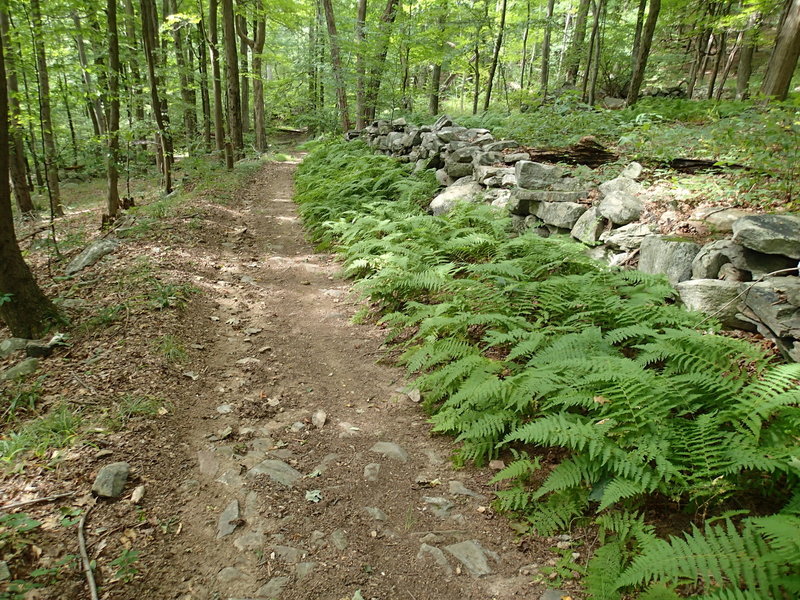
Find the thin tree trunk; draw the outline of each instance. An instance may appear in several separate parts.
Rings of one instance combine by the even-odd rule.
[[[602,33],[599,28],[594,38],[594,62],[590,77],[588,95],[588,104],[594,105],[596,98],[596,89],[599,72],[602,42]],[[599,27],[604,23],[606,10],[606,0],[598,0],[598,11],[597,18]]]
[[[265,109],[262,72],[262,55],[265,42],[266,22],[260,15],[255,25],[255,39],[247,38],[246,31],[242,26],[237,28],[244,45],[251,49],[253,56],[252,64],[253,82],[254,110],[255,145],[259,152],[267,151],[265,116]],[[245,19],[239,17],[239,25]]]
[[[378,31],[377,51],[373,59],[366,85],[365,96],[366,120],[370,121],[374,120],[377,113],[377,106],[380,87],[389,45],[391,30],[393,24],[396,19],[398,0],[388,0],[380,20]],[[325,0],[327,4],[331,0]]]
[[[779,100],[785,100],[788,95],[790,85],[800,54],[800,0],[786,0],[784,14],[780,24],[761,89],[762,95]]]
[[[107,0],[107,19],[109,59],[108,82],[108,136],[107,179],[108,184],[107,199],[107,212],[109,219],[113,221],[117,218],[119,210],[119,199],[118,180],[120,105],[119,86],[120,66],[117,21],[117,0]]]
[[[222,0],[223,37],[226,59],[227,87],[228,115],[228,127],[230,134],[230,138],[235,160],[242,158],[244,154],[244,145],[242,123],[241,96],[239,81],[239,69],[237,53],[237,37],[235,29],[233,6],[233,0]]]
[[[743,30],[738,33],[737,38],[732,49],[731,50],[726,61],[715,96],[716,100],[720,101],[723,93],[725,84],[728,78],[734,62],[741,48],[745,32]]]
[[[58,171],[58,158],[51,114],[50,90],[48,68],[44,43],[40,0],[31,0],[30,4],[35,40],[35,50],[39,87],[40,109],[40,118],[45,155],[44,160],[50,199],[51,214],[55,216],[63,216],[64,212],[61,204]]]
[[[577,76],[579,69],[585,40],[586,26],[590,4],[590,0],[580,0],[578,11],[576,17],[573,38],[567,53],[565,83],[574,86],[577,81]]]
[[[726,50],[727,33],[723,31],[717,38],[717,45],[714,63],[710,77],[707,94],[707,99],[711,100],[714,96],[716,82],[719,72],[721,66],[721,62]]]
[[[59,87],[67,116],[68,125],[70,132],[70,138],[73,156],[73,165],[78,165],[78,150],[77,137],[75,129],[69,97],[68,86],[65,73],[62,73],[62,78],[59,82]]]
[[[503,40],[506,16],[507,0],[502,0],[500,22],[489,72],[488,77],[486,95],[484,101],[484,111],[488,110],[490,103],[494,77],[496,72]],[[549,1],[554,2],[554,0]]]
[[[311,19],[308,30],[309,31],[308,44],[308,73],[307,71],[308,85],[307,89],[308,97],[308,111],[310,115],[316,113],[317,107],[317,32],[318,19],[314,15]]]
[[[75,40],[85,89],[83,90],[87,105],[87,111],[95,129],[95,135],[104,135],[106,130],[105,122],[100,95],[98,94],[90,72],[82,31],[82,25],[79,17],[77,13],[73,11],[72,16],[73,24],[75,28]]]
[[[144,121],[144,104],[141,97],[142,82],[142,78],[139,67],[139,50],[138,37],[136,32],[135,13],[132,0],[125,0],[125,31],[127,42],[131,49],[128,59],[128,64],[130,72],[130,81],[128,84],[129,92],[129,96],[133,105],[132,111],[137,121]]]
[[[341,126],[344,131],[348,131],[350,128],[349,112],[342,64],[339,51],[339,45],[334,13],[331,0],[322,0],[327,25],[332,66],[336,91],[338,110],[339,108]]]
[[[634,39],[631,56],[631,77],[633,78],[635,72],[636,72],[642,33],[644,25],[647,4],[647,0],[639,0],[637,11],[637,17],[635,26]]]
[[[364,128],[366,124],[365,108],[366,62],[365,26],[367,9],[367,0],[358,0],[357,9],[357,14],[355,28],[356,56],[356,129],[360,130]]]
[[[473,98],[472,113],[473,115],[477,114],[479,100],[480,88],[480,35],[478,32],[478,38],[475,43],[474,58],[474,82]]]
[[[548,92],[550,64],[550,48],[552,29],[552,24],[555,0],[548,0],[547,5],[546,19],[542,51],[541,74],[541,86],[542,102],[546,100]]]
[[[629,106],[635,104],[638,99],[639,94],[643,82],[655,30],[661,7],[661,0],[649,0],[649,5],[647,19],[644,25],[642,32],[634,69],[632,74],[632,78],[628,92],[627,103]]]
[[[2,176],[0,180],[0,300],[0,317],[10,329],[12,336],[31,339],[40,337],[45,333],[47,326],[57,318],[57,311],[38,286],[20,251],[15,234],[8,177]],[[2,45],[0,43],[0,148],[7,148],[9,143],[7,86]],[[9,173],[8,153],[0,151],[0,173]]]
[[[211,56],[213,85],[215,146],[221,160],[225,160],[225,135],[224,112],[222,93],[222,82],[219,57],[218,38],[218,5],[217,0],[209,0],[209,7],[208,30],[205,34]]]
[[[152,107],[158,129],[161,157],[161,167],[164,178],[164,189],[167,194],[172,193],[172,174],[173,148],[166,99],[161,98],[159,92],[159,79],[157,73],[157,62],[155,54],[157,47],[157,38],[156,33],[157,27],[156,8],[153,0],[140,0],[143,44],[147,65]]]
[[[527,58],[527,49],[530,27],[531,1],[527,0],[526,7],[526,15],[525,26],[522,41],[522,53],[520,73],[520,81],[519,85],[521,90],[525,89],[525,74]]]
[[[200,22],[196,31],[197,39],[198,58],[200,77],[200,83],[201,103],[203,119],[203,140],[204,146],[206,153],[211,152],[212,147],[211,136],[212,125],[211,108],[209,89],[208,56],[203,31],[203,17],[201,12]]]
[[[442,67],[441,64],[433,64],[432,73],[430,84],[430,89],[429,110],[431,115],[435,116],[439,114],[440,91],[441,81],[441,71]]]
[[[737,69],[736,100],[744,100],[748,95],[749,82],[752,71],[752,60],[755,53],[757,33],[760,23],[761,18],[760,13],[754,13],[749,17],[747,28],[745,35],[745,41],[739,61]]]
[[[241,97],[242,129],[244,135],[250,131],[250,82],[248,69],[249,65],[248,54],[249,47],[245,40],[248,34],[247,25],[247,21],[245,17],[241,17],[237,19],[238,26],[237,29],[243,37],[240,41],[240,50],[239,55],[240,59]]]
[[[190,154],[197,135],[196,110],[196,99],[193,93],[190,78],[193,71],[187,68],[187,61],[183,46],[183,37],[177,23],[172,23],[171,32],[174,45],[174,51],[179,78],[181,99],[183,104],[183,122],[186,145],[190,150]],[[178,14],[176,0],[170,0],[170,10],[172,14]]]
[[[7,78],[7,85],[9,134],[9,169],[17,205],[21,214],[26,215],[33,214],[35,209],[31,196],[31,192],[27,179],[22,127],[20,119],[21,113],[19,98],[19,88],[17,79],[15,54],[9,42],[10,23],[6,11],[0,11],[0,35],[2,39],[2,45],[7,49],[5,55],[5,62]]]

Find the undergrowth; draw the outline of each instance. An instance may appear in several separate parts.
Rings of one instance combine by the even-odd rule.
[[[544,535],[594,523],[605,543],[589,562],[585,582],[592,599],[693,597],[707,599],[792,598],[800,592],[800,491],[798,487],[800,414],[800,365],[774,365],[762,351],[746,342],[719,335],[698,315],[673,304],[674,293],[663,278],[609,268],[589,259],[580,245],[527,233],[511,238],[509,222],[489,206],[461,205],[445,217],[430,217],[420,208],[436,188],[430,176],[355,144],[338,143],[317,147],[298,169],[297,200],[312,241],[340,253],[344,268],[388,331],[388,338],[404,350],[401,358],[421,392],[435,432],[453,434],[461,444],[457,459],[481,464],[506,452],[515,457],[494,481],[508,483],[497,497],[498,508],[523,515],[533,530]],[[644,515],[664,503],[685,514],[691,529],[659,537]],[[564,458],[558,465],[546,464],[536,453],[559,447]]]

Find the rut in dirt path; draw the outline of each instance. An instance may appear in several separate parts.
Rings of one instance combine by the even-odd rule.
[[[169,549],[159,570],[140,586],[141,598],[171,597],[189,600],[240,598],[326,599],[365,598],[443,599],[538,598],[543,590],[530,582],[538,557],[520,548],[506,523],[492,514],[488,471],[454,470],[448,459],[454,446],[450,439],[431,437],[424,413],[403,391],[404,382],[400,370],[376,364],[383,334],[375,327],[351,324],[350,319],[356,308],[331,256],[315,254],[305,239],[292,199],[293,164],[273,163],[261,171],[245,191],[241,204],[221,209],[215,226],[223,235],[203,249],[216,263],[218,279],[208,286],[211,315],[188,334],[205,353],[199,381],[186,385],[186,405],[175,410],[177,446],[183,449],[185,469],[179,474],[171,496],[182,523],[181,546]]]

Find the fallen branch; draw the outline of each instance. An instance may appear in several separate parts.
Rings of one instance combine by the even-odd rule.
[[[91,565],[86,548],[84,529],[85,523],[93,507],[91,505],[88,510],[83,514],[78,525],[78,534],[79,550],[81,557],[84,572],[90,591],[91,600],[98,600],[98,593]]]
[[[61,498],[67,497],[75,495],[75,492],[66,492],[47,497],[32,499],[30,500],[17,502],[0,507],[0,512],[6,512],[20,507],[34,504],[51,502]]]

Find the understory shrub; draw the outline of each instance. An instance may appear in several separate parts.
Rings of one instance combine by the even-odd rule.
[[[388,338],[404,349],[400,360],[414,377],[436,432],[452,434],[462,443],[456,460],[483,463],[506,451],[515,458],[494,479],[509,482],[498,494],[497,507],[523,515],[534,531],[546,535],[594,521],[605,544],[590,561],[585,582],[593,599],[694,597],[707,599],[794,598],[800,591],[800,492],[798,488],[800,413],[800,365],[778,365],[754,344],[717,334],[717,325],[674,304],[674,292],[662,277],[610,268],[588,258],[582,246],[568,240],[509,234],[510,222],[490,206],[461,205],[444,217],[431,217],[420,208],[436,188],[429,173],[413,173],[411,167],[372,153],[360,143],[335,143],[317,147],[298,169],[297,200],[312,241],[341,255],[344,271],[388,330]],[[656,502],[686,513],[690,529],[659,536],[643,516]],[[534,453],[559,448],[562,460],[553,467]]]

